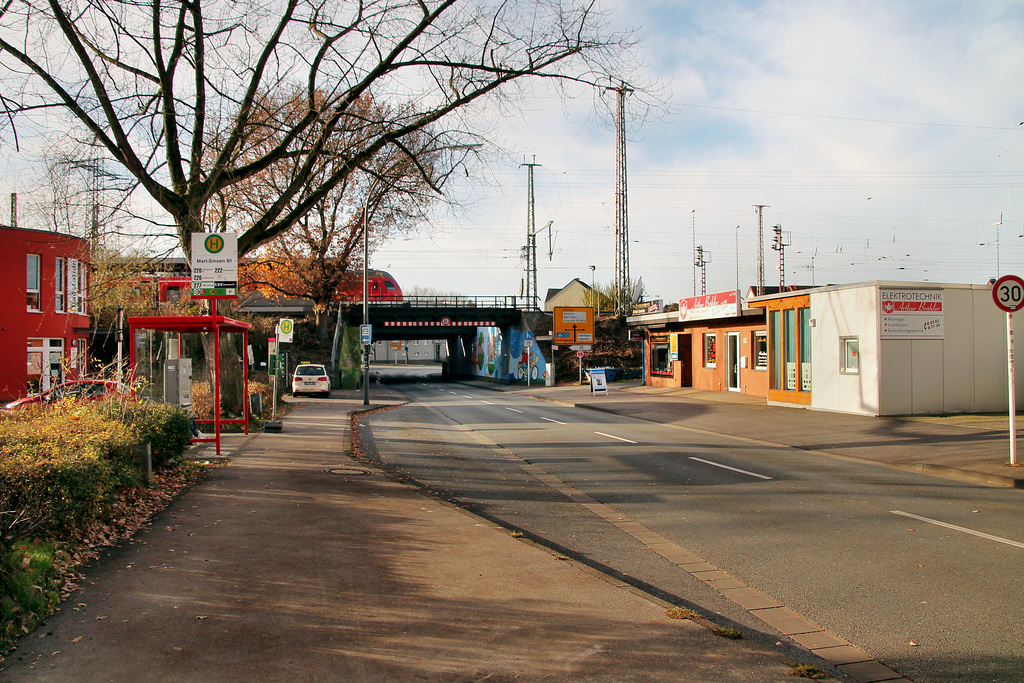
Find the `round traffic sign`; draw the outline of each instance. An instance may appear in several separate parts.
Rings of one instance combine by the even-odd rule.
[[[581,350],[577,351],[577,356],[578,358],[582,358],[583,357],[585,352]]]
[[[993,285],[992,294],[995,304],[1002,310],[1009,313],[1019,310],[1024,304],[1024,280],[1017,276],[1013,275],[1006,275],[999,278]]]

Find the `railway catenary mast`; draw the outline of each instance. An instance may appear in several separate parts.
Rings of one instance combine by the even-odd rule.
[[[616,236],[615,253],[615,284],[616,314],[627,313],[630,305],[630,288],[628,222],[625,120],[625,96],[634,91],[623,82],[616,88],[608,88],[617,92],[616,139],[616,168],[615,225]]]

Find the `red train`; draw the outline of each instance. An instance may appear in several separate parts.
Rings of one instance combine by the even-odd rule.
[[[368,301],[380,301],[403,302],[403,293],[397,282],[389,273],[379,270],[369,270],[367,273]],[[341,301],[349,303],[362,301],[363,295],[363,287],[362,272],[351,274],[344,282],[339,289]]]
[[[403,301],[403,293],[396,280],[388,272],[377,270],[371,270],[367,273],[369,301],[380,301],[399,302]],[[160,302],[176,301],[184,295],[189,295],[192,280],[188,277],[174,276],[162,276],[157,279],[159,284],[159,292],[158,296]],[[362,302],[362,272],[352,275],[345,280],[339,288],[339,300],[345,303]]]

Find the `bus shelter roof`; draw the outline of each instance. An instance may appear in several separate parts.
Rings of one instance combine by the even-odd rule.
[[[246,332],[253,329],[253,325],[248,323],[223,316],[211,316],[132,316],[127,320],[131,327],[163,331],[198,332],[211,331],[215,328],[220,331],[231,332]]]

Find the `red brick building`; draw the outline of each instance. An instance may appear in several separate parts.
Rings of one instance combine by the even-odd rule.
[[[0,270],[0,289],[4,294],[0,299],[0,400],[9,400],[47,389],[56,383],[86,370],[88,321],[87,302],[90,247],[86,240],[60,233],[0,226],[0,250],[3,266]]]

